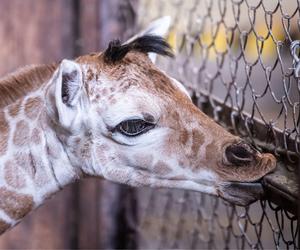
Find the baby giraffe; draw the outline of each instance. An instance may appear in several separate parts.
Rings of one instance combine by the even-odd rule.
[[[261,197],[263,190],[258,180],[275,168],[276,164],[275,158],[270,154],[262,154],[241,139],[229,133],[200,111],[193,103],[182,85],[155,66],[149,58],[148,52],[172,57],[171,49],[162,37],[146,34],[123,44],[117,41],[112,41],[104,52],[86,55],[73,60],[64,60],[58,64],[28,67],[0,80],[0,229],[1,233],[18,223],[26,214],[43,203],[49,197],[69,184],[83,177],[98,176],[112,181],[137,187],[143,186],[177,188],[197,191],[220,196],[235,204],[246,205]]]

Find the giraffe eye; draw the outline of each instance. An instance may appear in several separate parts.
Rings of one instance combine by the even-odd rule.
[[[121,122],[118,126],[117,124],[116,130],[123,134],[123,135],[130,136],[136,136],[146,132],[155,127],[155,124],[147,122],[143,120],[139,119],[131,119],[133,120],[128,120]]]

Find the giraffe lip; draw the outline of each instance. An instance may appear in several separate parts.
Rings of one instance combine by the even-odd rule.
[[[246,206],[263,197],[264,195],[264,191],[262,183],[260,181],[257,181],[253,182],[228,182],[222,185],[220,193],[220,196],[231,203],[233,203],[237,205]]]

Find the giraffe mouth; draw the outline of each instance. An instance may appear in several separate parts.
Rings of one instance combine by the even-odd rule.
[[[239,172],[238,178],[232,178],[223,183],[219,187],[219,195],[226,200],[237,205],[246,206],[264,197],[263,177],[269,173],[275,170],[276,166],[276,160],[274,156],[268,153],[262,154],[257,153],[255,156],[256,159],[253,166],[240,166],[235,169]]]
[[[253,182],[228,182],[222,185],[222,186],[219,191],[219,195],[224,199],[231,203],[236,204],[234,205],[246,206],[254,202],[259,199],[262,199],[264,195],[264,189],[262,184],[260,180]]]

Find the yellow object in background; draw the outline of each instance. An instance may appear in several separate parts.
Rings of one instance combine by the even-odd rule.
[[[244,49],[245,51],[245,57],[248,62],[253,62],[257,59],[260,53],[263,61],[267,62],[274,59],[277,55],[277,48],[276,41],[283,41],[285,38],[284,31],[279,19],[279,21],[273,24],[272,32],[273,38],[270,34],[268,35],[269,30],[267,26],[263,23],[256,28],[254,33],[253,29],[247,36],[246,45]],[[215,60],[217,53],[226,53],[228,48],[234,53],[238,51],[241,46],[240,32],[238,30],[232,31],[233,30],[228,30],[222,25],[215,31],[205,28],[204,31],[200,33],[199,38],[199,42],[202,46],[195,46],[196,49],[193,50],[193,55],[196,56],[200,52],[199,50],[207,49],[207,56],[209,60]],[[178,46],[181,46],[182,41],[178,41],[178,39],[183,39],[182,35],[178,36],[183,32],[180,32],[179,27],[173,27],[170,31],[168,35],[167,40],[173,49],[175,53],[178,52]],[[233,39],[232,43],[229,47],[228,42],[231,38]],[[185,43],[184,46],[188,46]],[[230,36],[234,36],[233,38]],[[274,42],[273,37],[275,40]]]
[[[177,40],[176,31],[174,27],[173,29],[171,29],[167,37],[167,41],[171,46],[174,52],[175,53],[176,53],[178,48],[177,47],[177,43],[176,38]]]

